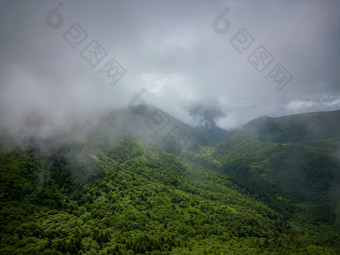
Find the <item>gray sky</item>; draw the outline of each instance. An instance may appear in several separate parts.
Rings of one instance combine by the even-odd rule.
[[[191,1],[14,1],[0,1],[0,123],[9,126],[20,126],[27,113],[41,112],[50,118],[51,123],[66,123],[94,111],[109,107],[126,107],[133,96],[143,88],[147,91],[141,96],[146,103],[155,105],[189,124],[194,124],[184,107],[200,104],[218,107],[226,113],[226,117],[219,120],[218,124],[225,128],[237,127],[254,118],[265,115],[278,116],[310,111],[340,109],[340,1]],[[112,87],[104,71],[106,64],[113,58],[127,71]],[[280,63],[293,77],[280,91],[276,89],[277,84],[269,74]],[[262,45],[275,58],[260,72],[250,63],[259,63],[257,48]],[[217,33],[212,21],[227,8],[230,8],[224,17],[229,29],[223,34]],[[87,47],[94,40],[106,50],[106,55],[90,55]],[[81,56],[82,50],[93,65],[103,57],[94,68]],[[61,4],[58,17],[53,15],[53,8]],[[241,29],[251,36],[253,40],[242,38]],[[217,23],[220,30],[224,23]],[[58,18],[62,17],[63,22],[58,23]],[[234,48],[241,47],[241,53]],[[65,38],[76,48],[71,47]]]

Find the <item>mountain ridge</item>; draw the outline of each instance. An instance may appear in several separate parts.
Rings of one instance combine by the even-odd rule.
[[[266,116],[257,118],[250,121],[242,127],[246,130],[256,133],[264,139],[270,139],[280,141],[286,141],[291,140],[300,141],[304,139],[309,140],[332,138],[340,139],[340,109],[335,111],[327,111],[304,113],[278,117],[270,117]]]
[[[340,240],[340,197],[336,197],[340,190],[340,161],[333,155],[327,155],[325,148],[330,144],[328,140],[310,146],[310,142],[279,141],[268,136],[264,139],[255,132],[244,129],[238,129],[216,146],[201,133],[156,107],[108,111],[101,115],[91,127],[79,125],[60,134],[45,138],[29,137],[22,143],[8,138],[0,141],[0,253],[5,254],[212,254],[230,253],[239,254],[339,254]],[[186,151],[191,144],[197,145],[198,150]],[[191,139],[182,145],[183,134]],[[180,151],[170,147],[174,144],[179,145]],[[171,132],[177,127],[179,135]],[[270,135],[274,134],[279,129],[274,129]]]

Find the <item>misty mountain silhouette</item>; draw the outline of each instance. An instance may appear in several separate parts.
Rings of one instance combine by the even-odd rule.
[[[340,111],[320,112],[316,112],[299,114],[282,117],[270,118],[272,117],[261,117],[250,121],[243,127],[247,130],[256,133],[260,138],[265,140],[280,141],[304,142],[313,141],[320,139],[340,139]]]
[[[195,145],[200,146],[214,146],[216,143],[203,133],[177,119],[177,118],[154,106],[150,105],[145,105],[142,110],[138,110],[134,111],[128,108],[108,111],[104,116],[104,121],[150,144],[154,144],[163,149],[178,154],[184,153]],[[142,106],[134,106],[138,108]],[[174,137],[176,137],[176,142],[174,138]]]
[[[217,146],[214,156],[218,163],[218,169],[229,174],[234,181],[251,192],[274,204],[278,197],[282,197],[296,204],[298,210],[303,210],[302,207],[308,208],[310,221],[326,222],[329,224],[340,223],[340,119],[340,110],[330,112],[323,112],[307,113],[275,118],[267,117],[261,117],[250,121],[242,128],[227,138]]]

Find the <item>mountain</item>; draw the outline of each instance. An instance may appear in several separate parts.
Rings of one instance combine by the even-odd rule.
[[[337,196],[339,161],[324,149],[294,141],[282,142],[262,138],[253,130],[237,130],[217,146],[203,134],[179,121],[163,111],[151,106],[141,106],[134,108],[104,112],[91,126],[79,125],[47,137],[30,136],[23,139],[2,131],[0,135],[0,254],[259,254],[339,254],[340,241]],[[186,152],[190,144],[196,145],[199,149]]]
[[[288,202],[290,208],[296,208],[290,212],[297,214],[302,213],[307,214],[310,222],[321,222],[340,227],[340,163],[339,159],[340,145],[340,111],[301,114],[278,118],[262,117],[248,122],[244,127],[218,145],[214,155],[218,169],[228,174],[234,181],[265,201],[282,209],[283,201]]]
[[[247,251],[276,250],[269,246],[279,234],[282,243],[289,243],[294,234],[288,230],[282,217],[264,204],[245,194],[231,183],[225,175],[210,170],[153,147],[144,144],[130,137],[122,136],[111,130],[115,135],[112,147],[101,149],[106,141],[91,136],[83,141],[70,141],[61,143],[55,139],[39,141],[40,146],[36,147],[37,141],[31,140],[28,148],[24,150],[16,146],[9,148],[1,147],[0,161],[1,169],[0,250],[1,254],[143,254],[148,253],[169,254],[194,254],[219,253],[228,250],[236,252]],[[289,245],[291,249],[300,245],[301,241],[295,241]],[[260,242],[257,248],[251,242]],[[86,172],[88,178],[82,178]]]
[[[336,111],[326,112],[318,112],[299,114],[276,118],[262,117],[248,122],[244,127],[245,130],[256,133],[261,138],[259,139],[270,140],[280,142],[309,142],[324,139],[333,139],[340,140],[340,110]]]
[[[214,146],[216,143],[203,133],[182,122],[171,115],[151,105],[137,105],[132,108],[116,110],[109,110],[104,116],[102,120],[126,132],[131,135],[140,139],[150,144],[156,145],[161,148],[173,153],[180,154],[186,153],[196,146]]]

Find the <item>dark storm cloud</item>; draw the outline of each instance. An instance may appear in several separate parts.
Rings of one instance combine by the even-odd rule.
[[[221,108],[227,117],[219,120],[221,126],[227,128],[237,127],[250,119],[263,115],[282,115],[307,111],[334,109],[339,108],[340,20],[338,13],[340,6],[338,1],[132,1],[63,1],[59,11],[64,20],[60,28],[52,29],[45,21],[46,15],[60,2],[54,1],[1,1],[0,8],[0,104],[1,123],[18,126],[29,112],[41,112],[50,118],[52,123],[68,123],[73,116],[82,116],[109,106],[125,108],[133,95],[145,87],[143,98],[148,104],[154,104],[184,121],[194,124],[185,108],[191,105],[203,104]],[[267,70],[262,73],[257,72],[248,62],[247,57],[258,45],[264,45],[275,57],[272,67],[281,62],[294,76],[293,80],[280,91],[275,89],[275,84],[265,77]],[[107,60],[114,57],[127,72],[114,86],[110,86],[105,76],[98,72],[104,63],[92,68],[81,56],[81,51],[93,40],[99,42],[107,52]],[[84,44],[74,50],[62,37],[73,24],[79,24],[88,34]],[[255,38],[254,44],[244,53],[237,52],[230,43],[230,39],[243,27]],[[230,25],[229,32],[222,35],[215,33],[211,22],[227,7],[231,8],[227,16]],[[333,95],[327,100],[318,100],[324,95]]]

